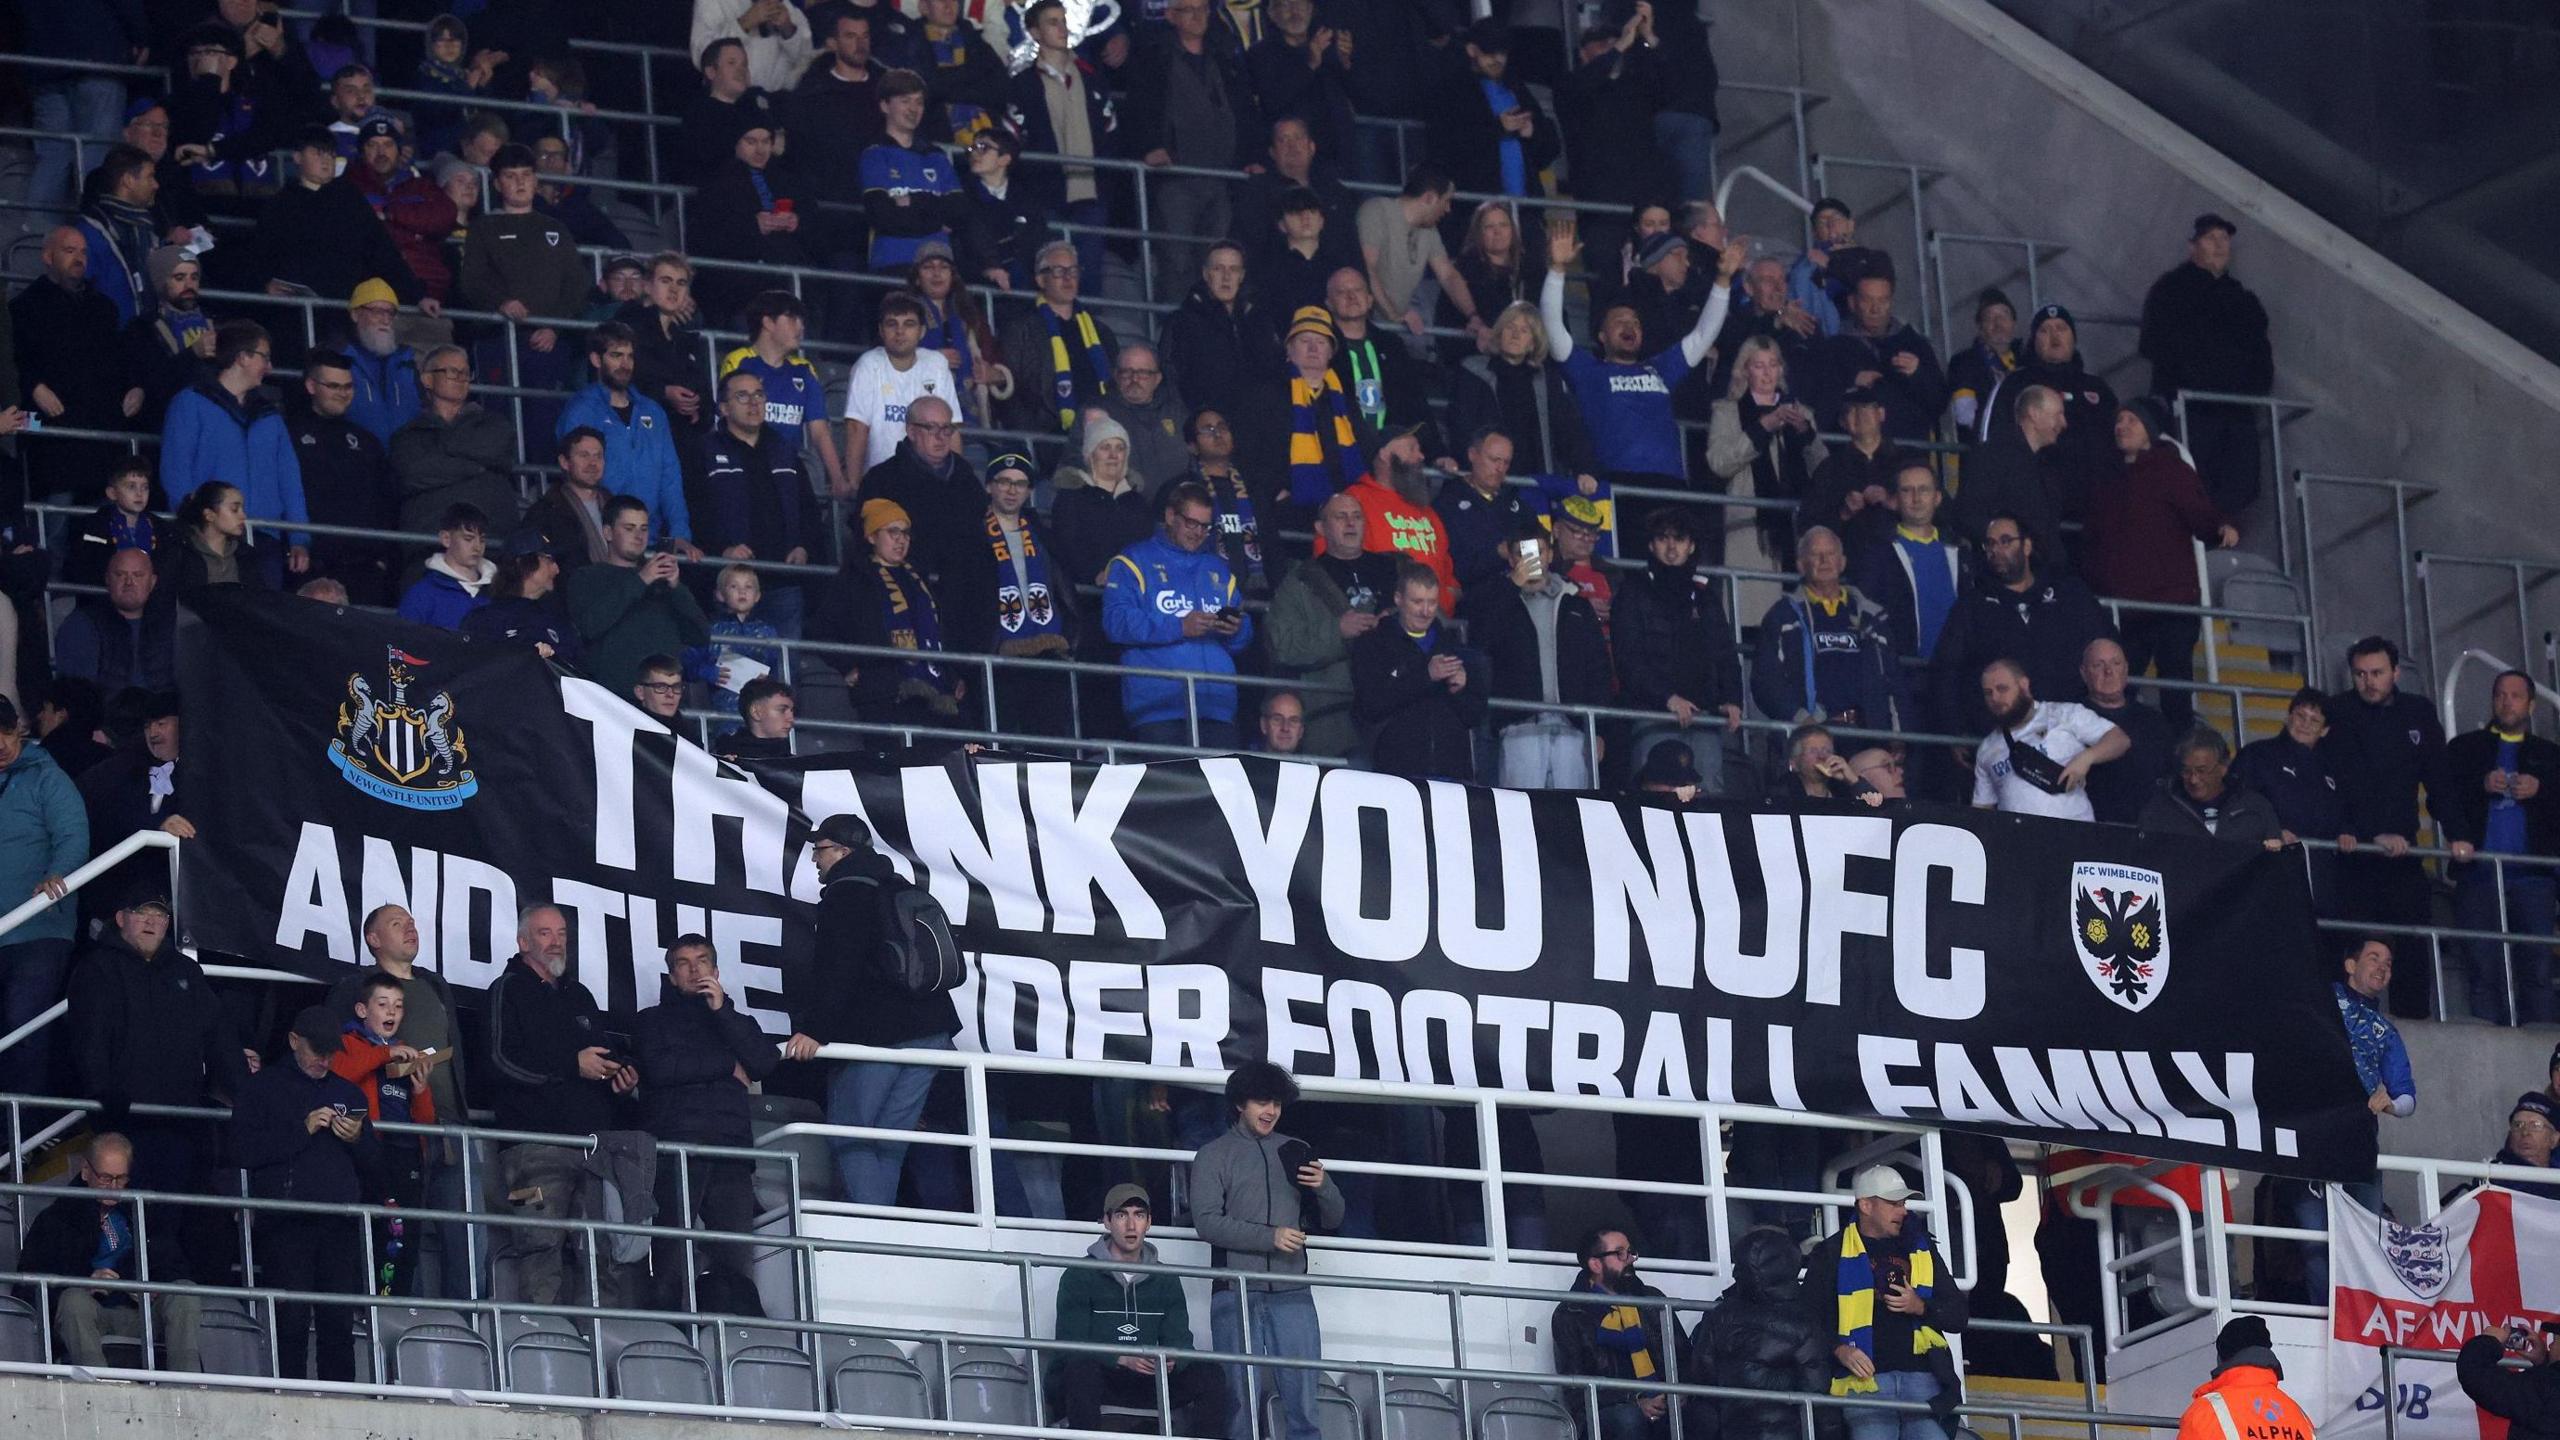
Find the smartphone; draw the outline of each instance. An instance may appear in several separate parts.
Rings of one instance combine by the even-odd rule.
[[[351,1114],[351,1107],[343,1103],[336,1103],[331,1106],[333,1113],[338,1116],[343,1117]]]
[[[1292,1137],[1284,1140],[1279,1150],[1279,1156],[1283,1169],[1294,1181],[1299,1170],[1317,1159],[1313,1146],[1305,1140]]]
[[[1223,607],[1215,612],[1215,618],[1222,623],[1233,623],[1241,620],[1244,614],[1240,609],[1233,607]]]

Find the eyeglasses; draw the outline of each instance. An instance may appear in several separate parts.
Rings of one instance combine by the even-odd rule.
[[[681,681],[670,682],[658,681],[640,681],[635,688],[655,694],[680,694],[684,687]]]
[[[2555,1133],[2554,1128],[2550,1123],[2534,1115],[2511,1120],[2508,1130],[2511,1135],[2538,1135]]]
[[[121,1189],[129,1186],[131,1182],[130,1172],[111,1173],[93,1169],[88,1174],[88,1183],[96,1187]]]
[[[1157,368],[1140,369],[1134,368],[1120,368],[1115,373],[1119,376],[1125,378],[1160,378],[1163,372]]]
[[[272,363],[272,349],[254,349],[241,353],[247,358],[252,358]]]
[[[923,422],[909,421],[906,427],[909,432],[935,436],[954,435],[961,427],[955,422]]]
[[[1639,1258],[1637,1251],[1631,1247],[1621,1247],[1598,1252],[1598,1258],[1625,1258],[1631,1262]]]
[[[420,372],[425,378],[437,378],[457,376],[467,377],[470,373],[467,367],[447,365],[427,368]]]
[[[1232,435],[1232,430],[1227,424],[1213,422],[1204,422],[1196,427],[1195,435]]]
[[[1206,531],[1214,521],[1209,517],[1196,517],[1185,514],[1178,514],[1172,517],[1172,524],[1186,531]]]
[[[1080,267],[1076,265],[1054,265],[1039,268],[1035,273],[1042,276],[1055,276],[1074,277],[1080,275]]]

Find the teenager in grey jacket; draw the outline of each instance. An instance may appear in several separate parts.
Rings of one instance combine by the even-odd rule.
[[[1305,1275],[1308,1231],[1340,1224],[1344,1199],[1310,1149],[1276,1129],[1284,1108],[1299,1097],[1289,1073],[1268,1062],[1253,1060],[1233,1070],[1225,1094],[1236,1124],[1196,1152],[1191,1171],[1192,1217],[1197,1232],[1212,1245],[1212,1265],[1274,1275]],[[1233,1283],[1219,1283],[1212,1291],[1212,1347],[1222,1352],[1319,1360],[1322,1342],[1311,1288],[1260,1281],[1250,1283],[1251,1345],[1247,1347],[1239,1295]],[[1256,1371],[1241,1365],[1230,1367],[1229,1392],[1236,1404],[1228,1425],[1229,1440],[1253,1440],[1256,1395],[1276,1386],[1286,1411],[1286,1440],[1319,1440],[1313,1369],[1297,1368]],[[1283,1155],[1301,1159],[1294,1171],[1284,1166]]]

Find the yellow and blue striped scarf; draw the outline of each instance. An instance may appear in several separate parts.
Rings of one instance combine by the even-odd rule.
[[[1289,447],[1289,499],[1312,512],[1337,492],[1355,484],[1364,473],[1353,428],[1350,403],[1337,374],[1329,370],[1322,376],[1321,391],[1293,372],[1289,381],[1292,412],[1292,430]]]
[[[1061,430],[1072,431],[1077,421],[1075,363],[1056,312],[1044,305],[1040,313],[1047,326],[1054,395]],[[1094,393],[1097,399],[1108,395],[1111,367],[1091,313],[1078,306],[1073,312],[1077,343],[1082,347],[1086,363],[1093,376]]]
[[[1878,1278],[1859,1231],[1854,1224],[1846,1230],[1836,1277],[1836,1335],[1874,1359],[1873,1313],[1878,1300]],[[1908,1255],[1911,1287],[1926,1303],[1934,1289],[1934,1257],[1926,1246],[1919,1246]],[[1831,1379],[1829,1390],[1833,1397],[1875,1392],[1880,1388],[1873,1378],[1862,1379],[1844,1371]],[[1947,1341],[1939,1331],[1922,1323],[1914,1328],[1913,1351],[1920,1354],[1947,1347]]]

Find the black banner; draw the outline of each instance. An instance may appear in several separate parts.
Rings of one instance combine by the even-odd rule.
[[[525,654],[290,597],[216,589],[192,598],[179,649],[188,732],[183,792],[201,838],[183,853],[181,916],[199,946],[322,974],[361,959],[361,915],[396,900],[418,917],[425,961],[457,984],[486,985],[511,953],[518,907],[555,902],[570,916],[576,974],[613,1009],[654,1002],[665,943],[686,930],[709,934],[743,1003],[780,1032],[784,975],[813,963],[807,824],[840,812],[864,814],[896,863],[944,901],[976,963],[956,1001],[966,1049],[1211,1067],[1262,1054],[1302,1074],[1743,1103],[1913,1120],[2315,1177],[2368,1176],[2375,1135],[2328,990],[2299,861],[2255,849],[1985,812],[1684,810],[1565,792],[1522,793],[1243,758],[1108,767],[987,754],[962,767],[819,755],[745,774],[680,741],[623,699]]]

